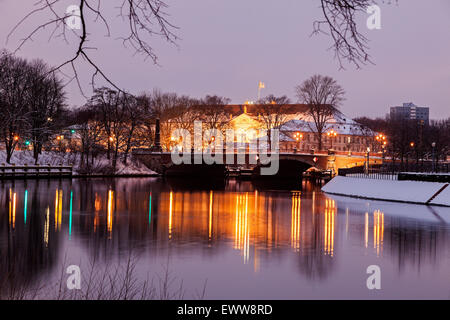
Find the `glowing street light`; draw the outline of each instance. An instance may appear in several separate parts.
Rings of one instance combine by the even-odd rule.
[[[381,142],[386,140],[386,136],[380,133],[380,135],[379,133],[376,137],[376,141],[377,140]]]
[[[331,149],[333,149],[333,138],[336,138],[337,136],[337,132],[333,129],[329,131],[328,130],[327,135],[330,139],[331,145]]]
[[[370,147],[367,147],[367,157],[366,172],[367,176],[369,174],[370,166],[370,151],[371,151]]]
[[[303,139],[303,134],[299,133],[301,132],[296,132],[294,135],[294,137],[296,141],[301,141],[299,140]]]
[[[376,140],[380,143],[381,147],[382,158],[382,162],[384,165],[385,153],[386,150],[385,150],[387,143],[387,139],[385,135],[380,133],[376,136]]]
[[[380,135],[379,133],[376,137],[376,140],[383,146],[384,144],[384,147],[387,143],[387,139],[386,136],[380,133]]]

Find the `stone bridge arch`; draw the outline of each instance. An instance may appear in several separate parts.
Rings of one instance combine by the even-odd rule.
[[[286,155],[280,154],[278,159],[279,163],[279,168],[277,174],[273,175],[274,176],[261,175],[261,168],[269,165],[256,165],[253,170],[253,176],[256,177],[266,178],[287,179],[300,179],[303,173],[307,170],[312,167],[317,166],[317,163],[312,159],[315,157],[305,157],[293,154],[291,155]]]

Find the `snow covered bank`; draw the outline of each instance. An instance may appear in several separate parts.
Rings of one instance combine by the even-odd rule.
[[[325,185],[321,190],[327,193],[348,196],[378,200],[397,201],[414,203],[425,204],[444,187],[446,183],[425,182],[411,181],[405,181],[366,179],[349,177],[337,176]],[[427,204],[450,206],[450,185],[432,200]]]
[[[73,172],[74,176],[84,173],[79,171],[80,156],[76,154],[56,152],[49,152],[45,151],[39,156],[38,163],[40,165],[49,165],[53,166],[64,165],[69,165],[73,166]],[[133,161],[130,159],[125,166],[122,162],[118,160],[115,175],[157,175],[157,173],[149,169],[144,165],[142,163]],[[18,166],[27,165],[34,165],[34,160],[32,151],[15,151],[11,160],[11,164],[14,164]],[[93,171],[92,174],[101,174],[104,168],[110,165],[110,161],[104,156],[98,156],[92,164]],[[0,165],[6,165],[6,151],[0,151]]]

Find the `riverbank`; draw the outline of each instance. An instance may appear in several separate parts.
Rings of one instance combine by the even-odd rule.
[[[450,206],[450,187],[448,183],[413,181],[382,180],[374,179],[369,179],[350,177],[336,176],[321,189],[326,193],[359,198],[400,202],[420,204],[446,206]]]
[[[80,167],[80,155],[76,154],[60,152],[52,152],[44,151],[39,157],[37,165],[46,166],[72,166],[72,177],[76,178],[93,177],[153,177],[160,176],[159,174],[151,170],[141,163],[130,158],[125,166],[121,160],[117,162],[115,171],[113,170],[109,160],[103,155],[96,157],[92,163],[91,161],[89,172],[86,168]],[[35,161],[31,151],[15,151],[9,165],[6,162],[6,154],[4,151],[0,151],[0,166],[35,166]]]

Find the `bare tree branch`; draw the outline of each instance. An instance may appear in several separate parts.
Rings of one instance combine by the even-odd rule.
[[[337,59],[341,68],[343,68],[343,59],[359,68],[368,63],[373,63],[369,54],[368,40],[358,29],[356,18],[359,13],[366,13],[368,7],[377,4],[377,0],[320,0],[320,6],[323,16],[322,20],[316,20],[313,25],[313,35],[322,33],[331,36],[333,44],[330,48],[334,51],[335,58]]]
[[[38,25],[22,39],[14,52],[21,50],[26,43],[32,41],[35,36],[50,26],[55,27],[50,35],[49,41],[54,37],[62,37],[65,42],[69,43],[65,32],[69,30],[79,39],[73,56],[53,68],[50,72],[60,71],[69,66],[73,75],[69,79],[68,83],[75,79],[82,94],[84,95],[78,71],[79,63],[85,62],[92,68],[91,85],[95,90],[97,77],[101,78],[118,91],[124,92],[103,70],[90,54],[89,50],[98,48],[87,46],[91,35],[89,30],[94,29],[95,24],[100,22],[106,27],[106,36],[111,37],[110,22],[104,14],[104,9],[101,5],[101,0],[79,0],[79,16],[70,13],[58,14],[56,6],[61,4],[61,0],[40,0],[35,4],[36,8],[31,11],[16,24],[8,35],[7,43],[13,34],[36,14],[44,12],[51,13],[52,18]],[[125,46],[129,45],[135,50],[135,54],[143,55],[145,59],[149,58],[156,64],[158,59],[149,40],[154,37],[161,37],[165,40],[174,44],[177,38],[173,30],[177,28],[167,20],[166,5],[162,0],[121,0],[120,5],[114,9],[119,11],[118,17],[128,22],[128,35],[118,37]],[[74,18],[80,19],[81,27],[79,31],[71,29],[67,26],[67,21]],[[61,32],[56,35],[58,28]],[[88,18],[93,15],[92,21]]]

